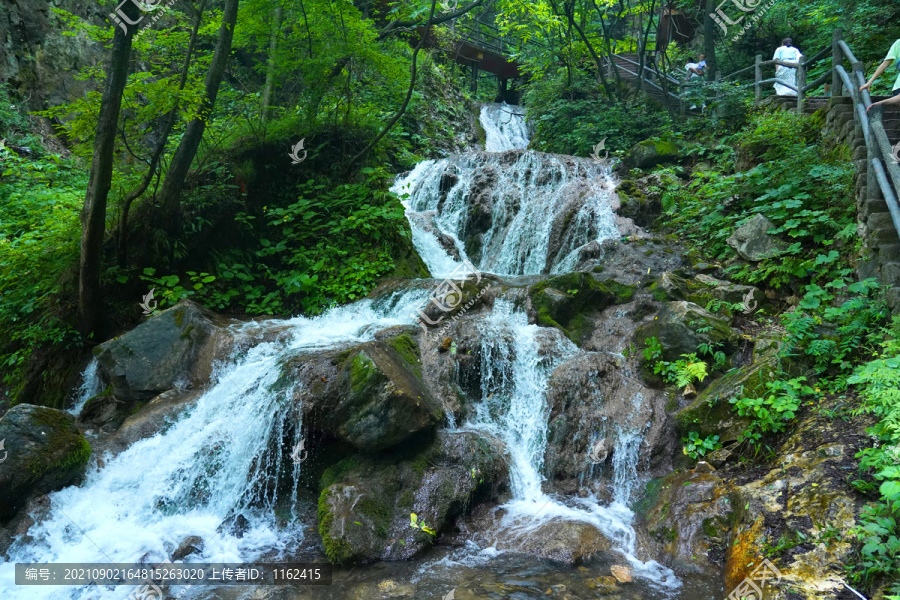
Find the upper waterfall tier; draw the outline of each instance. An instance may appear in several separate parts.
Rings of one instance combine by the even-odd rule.
[[[614,193],[614,183],[608,165],[593,160],[527,151],[510,151],[499,153],[473,153],[420,163],[411,173],[398,179],[392,191],[409,195],[406,201],[417,249],[435,277],[447,277],[460,260],[467,259],[482,270],[502,275],[531,275],[566,272],[576,265],[579,249],[589,243],[620,236],[613,210],[619,205]]]
[[[486,133],[485,148],[486,152],[502,152],[510,150],[526,150],[530,140],[529,128],[524,116],[524,111],[521,107],[504,104],[487,104],[481,108],[479,120]]]

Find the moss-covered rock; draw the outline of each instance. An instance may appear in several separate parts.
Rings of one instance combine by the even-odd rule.
[[[590,321],[585,316],[591,312],[599,312],[611,305],[628,303],[634,295],[635,288],[612,280],[600,282],[589,273],[581,272],[575,272],[552,278],[531,286],[528,291],[532,308],[537,312],[537,324],[558,328],[577,344],[589,334]]]
[[[444,417],[443,407],[431,394],[421,379],[422,366],[418,344],[412,334],[416,328],[402,327],[378,336],[376,340],[337,352],[312,354],[303,353],[282,365],[282,374],[275,386],[289,390],[302,417],[303,427],[323,431],[361,450],[380,451],[397,445],[413,436],[432,430]]]
[[[654,320],[637,327],[633,337],[633,342],[636,348],[646,348],[648,339],[655,338],[659,341],[663,349],[662,359],[666,361],[676,361],[684,354],[696,353],[701,343],[716,344],[728,355],[733,354],[738,348],[739,334],[729,326],[728,321],[711,313],[698,305],[687,301],[667,302]]]
[[[623,160],[624,165],[627,167],[643,169],[667,162],[677,162],[681,157],[681,148],[677,142],[669,140],[651,140],[653,139],[640,142],[631,148],[626,154]]]
[[[102,378],[112,384],[116,398],[127,401],[148,400],[171,388],[198,386],[209,380],[218,345],[230,338],[225,322],[210,312],[189,301],[183,301],[173,307],[153,316],[134,329],[97,347],[94,352],[98,360]]]
[[[91,446],[78,430],[67,413],[51,408],[20,404],[10,409],[0,420],[0,436],[4,449],[0,453],[3,465],[0,469],[0,520],[8,519],[31,498],[60,489],[75,482],[81,475],[91,455]]]
[[[441,432],[418,455],[402,458],[387,456],[378,457],[359,455],[347,458],[326,469],[322,476],[318,509],[319,529],[328,559],[335,564],[411,558],[432,544],[440,530],[454,518],[470,508],[476,500],[496,498],[506,485],[506,466],[490,445],[472,432]],[[411,514],[417,514],[417,527],[411,526]]]

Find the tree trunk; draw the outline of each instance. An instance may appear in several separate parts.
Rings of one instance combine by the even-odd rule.
[[[138,187],[127,194],[122,203],[118,231],[117,261],[120,267],[126,267],[127,263],[128,235],[128,219],[130,207],[133,201],[142,195],[146,190],[153,178],[175,121],[180,100],[176,97],[175,103],[166,117],[165,123],[150,161],[147,172]],[[205,6],[206,0],[201,0],[184,61],[178,88],[179,94],[184,88],[188,77],[192,54]]]
[[[161,189],[159,197],[162,214],[163,227],[170,235],[177,237],[180,233],[180,209],[181,191],[188,172],[201,142],[207,122],[211,115],[228,60],[230,56],[233,35],[238,9],[238,0],[226,0],[214,55],[205,79],[205,97],[199,114],[189,123],[174,155]]]
[[[269,114],[269,106],[274,83],[275,65],[275,59],[277,51],[277,42],[281,32],[282,12],[282,8],[279,4],[275,9],[274,16],[270,38],[270,43],[268,59],[267,71],[262,102],[262,118],[264,122],[268,120]]]
[[[715,35],[716,27],[710,15],[716,12],[715,0],[707,0],[704,22],[704,46],[707,64],[707,77],[709,81],[714,81],[715,74],[717,70],[717,63],[715,49]]]
[[[82,230],[79,267],[79,292],[77,314],[77,327],[84,336],[98,332],[104,313],[104,306],[100,283],[102,245],[105,234],[107,200],[111,185],[115,144],[123,93],[127,82],[129,62],[133,38],[137,27],[126,27],[120,20],[114,31],[111,58],[98,116],[89,181],[81,216]],[[130,23],[135,24],[139,21],[140,12],[135,2],[122,5],[118,10],[122,11]]]

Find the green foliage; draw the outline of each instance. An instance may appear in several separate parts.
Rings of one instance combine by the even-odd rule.
[[[757,444],[765,433],[780,433],[785,430],[786,424],[794,418],[800,406],[802,396],[814,394],[815,390],[805,383],[806,377],[798,377],[787,380],[777,379],[766,384],[769,393],[763,397],[755,398],[733,398],[729,401],[734,405],[739,415],[743,417],[750,416],[751,422],[741,434],[741,440],[747,439]]]
[[[581,77],[568,87],[563,79],[550,79],[532,84],[524,94],[529,117],[535,128],[531,148],[545,152],[560,153],[586,157],[590,155],[594,147],[605,139],[605,148],[611,152],[624,152],[640,141],[652,136],[671,131],[672,122],[668,113],[641,98],[621,103],[612,103],[590,78]]]
[[[860,356],[871,356],[875,349],[875,341],[870,333],[884,321],[887,311],[878,293],[879,287],[874,279],[850,283],[843,279],[836,279],[821,286],[814,284],[808,285],[796,311],[785,314],[782,320],[787,333],[785,353],[802,355],[809,358],[818,374],[846,375]],[[838,379],[838,385],[844,380]]]
[[[681,439],[683,446],[683,453],[694,459],[699,459],[703,457],[708,453],[713,452],[723,446],[719,441],[720,436],[716,435],[711,435],[701,439],[697,432],[691,431],[687,437],[682,437]]]
[[[880,420],[866,431],[876,440],[876,445],[858,453],[861,471],[871,474],[874,484],[865,481],[855,482],[861,490],[877,492],[878,500],[874,505],[864,508],[860,515],[859,526],[853,531],[861,543],[860,558],[853,570],[855,578],[868,582],[888,575],[894,582],[892,589],[894,593],[900,592],[897,576],[900,571],[900,529],[897,518],[900,513],[900,340],[900,318],[895,317],[891,330],[885,332],[887,338],[882,342],[880,350],[874,359],[856,368],[848,383],[856,385],[863,399],[859,412],[868,412],[877,416]]]

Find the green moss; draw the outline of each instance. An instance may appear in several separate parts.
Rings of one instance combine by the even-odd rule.
[[[677,145],[673,142],[668,140],[660,140],[656,142],[655,147],[657,154],[661,156],[672,155],[677,155],[679,150]]]
[[[401,496],[398,502],[398,507],[413,507],[414,497],[413,492],[409,490],[405,490]]]
[[[389,345],[413,368],[417,375],[421,377],[421,361],[419,355],[419,347],[410,335],[405,333],[393,338],[389,341]]]
[[[358,352],[349,362],[350,389],[352,394],[357,397],[365,394],[377,385],[380,380],[381,375],[372,359],[363,352]]]
[[[180,339],[186,339],[189,337],[195,326],[192,324],[187,327],[180,335]]]
[[[380,537],[386,537],[386,533],[391,521],[391,512],[385,504],[379,500],[368,496],[363,496],[357,505],[358,512],[371,520],[375,529],[376,535],[380,535],[380,531],[385,533]]]
[[[320,488],[324,490],[340,480],[348,473],[356,469],[360,465],[354,458],[346,458],[327,468],[322,474],[320,480]]]
[[[350,561],[353,557],[353,548],[345,539],[341,538],[336,539],[330,534],[334,525],[334,514],[329,510],[328,503],[328,499],[331,494],[330,490],[326,489],[319,496],[317,513],[319,524],[319,533],[322,540],[326,556],[332,564],[342,564]]]
[[[178,328],[182,327],[184,321],[185,313],[186,312],[184,308],[180,308],[175,311],[173,315],[175,323]]]
[[[70,418],[64,413],[51,409],[42,407],[36,409],[31,416],[32,421],[35,425],[39,425],[47,435],[47,443],[26,466],[33,479],[37,479],[51,471],[67,471],[83,467],[89,460],[92,450],[90,445],[76,428]],[[70,448],[61,459],[54,460],[55,453],[61,448]]]
[[[415,473],[420,476],[424,474],[429,465],[429,462],[425,454],[421,454],[409,465]]]
[[[644,515],[657,503],[660,493],[663,488],[664,478],[655,478],[648,481],[645,487],[643,496],[633,505],[634,512],[640,515]]]
[[[710,517],[703,520],[702,525],[702,530],[706,536],[711,537],[718,537],[719,530],[716,526],[714,518]]]

